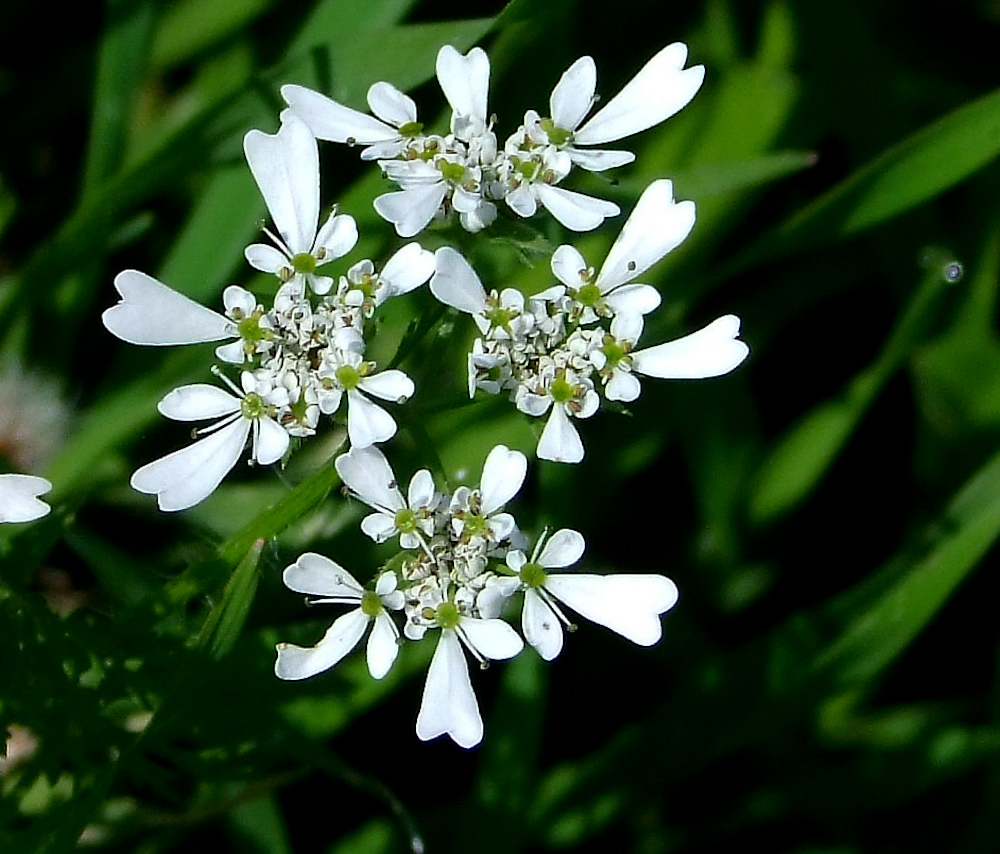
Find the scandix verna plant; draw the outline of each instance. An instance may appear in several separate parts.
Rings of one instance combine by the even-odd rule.
[[[336,470],[348,491],[371,509],[360,529],[376,543],[395,543],[399,550],[364,582],[329,557],[308,551],[283,570],[284,585],[318,603],[345,607],[314,647],[278,644],[275,672],[283,680],[305,679],[333,667],[367,636],[365,656],[373,679],[388,674],[401,643],[437,637],[415,728],[424,741],[446,734],[464,748],[480,743],[483,727],[465,652],[481,664],[518,655],[526,641],[546,661],[558,656],[574,612],[646,647],[660,640],[660,616],[678,600],[674,583],[662,575],[597,575],[578,570],[585,551],[584,535],[568,528],[527,536],[507,509],[523,485],[530,465],[526,455],[498,443],[487,455],[477,486],[451,488],[426,469],[398,478],[385,452],[420,385],[402,370],[379,363],[368,352],[379,310],[387,301],[426,285],[439,302],[469,316],[477,334],[467,357],[468,396],[503,395],[526,417],[543,419],[535,456],[569,465],[584,460],[585,448],[576,422],[594,415],[605,401],[628,404],[641,393],[640,377],[690,379],[720,376],[736,368],[748,355],[736,316],[726,315],[675,342],[643,341],[644,319],[660,305],[660,293],[638,279],[686,238],[695,224],[695,203],[674,200],[671,180],[657,179],[644,190],[604,259],[586,258],[569,242],[551,252],[552,286],[532,295],[482,279],[464,254],[449,244],[431,252],[412,240],[383,261],[346,261],[360,235],[349,211],[322,214],[318,139],[355,146],[397,187],[375,199],[375,210],[407,241],[432,227],[440,239],[454,226],[486,242],[498,217],[550,216],[571,232],[586,232],[621,212],[616,204],[565,187],[575,169],[599,172],[633,162],[630,151],[603,148],[669,119],[695,96],[705,75],[702,66],[686,67],[687,47],[675,42],[657,53],[620,92],[595,110],[598,72],[590,56],[573,62],[550,93],[548,116],[527,109],[522,123],[501,145],[488,110],[489,59],[479,47],[463,55],[449,45],[438,52],[436,75],[452,113],[447,134],[426,132],[413,101],[388,82],[375,83],[367,93],[371,114],[356,111],[299,85],[281,87],[287,106],[274,135],[251,129],[243,140],[245,157],[271,217],[266,239],[244,250],[249,266],[278,279],[272,301],[235,285],[225,288],[221,313],[205,307],[140,271],[124,270],[113,280],[121,300],[102,315],[108,331],[130,344],[160,346],[216,342],[215,382],[180,386],[164,396],[157,407],[170,420],[198,423],[192,443],[140,467],[130,478],[135,490],[154,496],[161,511],[182,511],[206,499],[245,455],[258,466],[279,465],[329,421],[345,426],[349,449],[335,459]],[[0,474],[0,522],[26,522],[49,512],[39,497],[52,487],[43,478]],[[507,622],[520,606],[520,634]]]

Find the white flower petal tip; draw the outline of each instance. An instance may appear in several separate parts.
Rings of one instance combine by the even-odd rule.
[[[659,616],[677,604],[678,596],[676,585],[668,578],[658,575],[612,575],[606,576],[568,573],[548,576],[545,587],[551,594],[590,621],[606,627],[641,646],[651,646],[658,642],[663,634]]]
[[[746,343],[739,339],[740,319],[734,315],[726,315],[717,319],[703,328],[682,338],[633,353],[633,370],[651,377],[670,379],[699,379],[720,376],[730,372],[740,365],[749,355],[749,348]]]
[[[428,741],[446,734],[457,744],[466,749],[476,746],[483,738],[484,728],[477,701],[472,686],[464,653],[460,642],[454,630],[443,630],[429,668],[416,724],[416,734],[421,741]]]
[[[290,644],[280,644],[277,648],[277,658],[275,664],[275,674],[280,678],[286,680],[298,680],[308,678],[333,667],[352,651],[361,639],[370,620],[359,608],[340,616],[331,626],[320,641],[313,648],[305,648]]]
[[[521,489],[527,472],[527,460],[524,454],[518,451],[509,449],[501,444],[492,449],[486,459],[480,484],[483,515],[490,515],[503,506]]]
[[[17,474],[0,474],[0,523],[16,523],[34,521],[50,513],[50,506],[37,497],[52,490],[52,485],[48,480],[36,476]]]
[[[131,344],[155,346],[167,346],[216,341],[238,336],[236,326],[227,318],[201,305],[150,276],[137,270],[124,270],[115,277],[114,286],[122,297],[119,303],[103,312],[102,321],[107,329],[118,338]]]

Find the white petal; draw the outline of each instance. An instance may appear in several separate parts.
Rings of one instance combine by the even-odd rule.
[[[414,101],[395,87],[386,82],[377,82],[368,89],[367,100],[372,112],[381,119],[397,127],[417,121],[417,109]]]
[[[44,478],[19,474],[0,474],[0,523],[33,521],[44,516],[50,512],[50,507],[38,499],[38,495],[46,493],[52,489],[52,484]]]
[[[307,678],[333,667],[349,653],[359,642],[371,618],[367,616],[358,608],[341,616],[333,623],[320,641],[313,648],[305,648],[290,644],[279,644],[277,648],[278,655],[275,665],[275,673],[280,679],[295,680]]]
[[[395,369],[390,369],[361,379],[358,387],[366,393],[387,401],[400,402],[410,398],[414,394],[415,388],[413,381],[402,371]]]
[[[244,253],[246,259],[253,268],[266,273],[276,274],[284,268],[290,268],[290,261],[283,252],[268,244],[253,244],[245,248]]]
[[[395,476],[387,460],[379,449],[372,447],[365,448],[353,447],[348,453],[340,455],[335,462],[335,467],[344,484],[363,501],[375,509],[387,511],[390,516],[396,511],[405,507],[405,503],[396,483]]]
[[[655,310],[661,304],[661,297],[658,291],[650,285],[642,284],[621,285],[606,295],[606,303],[616,315],[625,314],[642,316]]]
[[[563,632],[561,622],[549,606],[534,589],[525,589],[522,616],[522,630],[526,640],[539,654],[545,661],[550,661],[557,657],[563,647]]]
[[[237,335],[236,327],[228,318],[201,305],[153,278],[137,270],[124,270],[115,277],[114,284],[122,298],[120,302],[103,313],[102,320],[106,328],[118,338],[132,344],[160,346],[215,341]]]
[[[464,57],[452,46],[446,44],[439,51],[436,63],[436,72],[441,87],[456,116],[477,119],[485,125],[487,118],[487,106],[490,69],[488,57],[481,48],[475,47]]]
[[[436,491],[434,480],[430,472],[424,468],[415,473],[410,482],[407,495],[408,505],[411,509],[429,506]]]
[[[482,501],[482,511],[484,515],[490,515],[508,502],[519,490],[523,484],[527,469],[527,462],[525,454],[498,444],[489,453],[484,464],[480,485]]]
[[[393,224],[398,235],[405,238],[413,237],[428,225],[440,207],[447,193],[448,187],[442,180],[432,184],[381,195],[374,200],[374,206],[379,215]]]
[[[674,202],[672,183],[669,179],[660,179],[650,184],[643,193],[614,243],[596,280],[602,292],[606,293],[616,286],[633,280],[681,243],[692,230],[695,220],[695,205],[691,201]]]
[[[625,370],[616,369],[605,386],[605,395],[610,400],[627,403],[636,400],[641,393],[641,385],[638,379],[631,373]]]
[[[504,660],[516,656],[523,648],[523,642],[514,629],[501,619],[479,619],[471,617],[462,617],[460,624],[460,629],[474,649],[483,657],[493,660]]]
[[[348,435],[352,446],[362,448],[386,441],[396,434],[397,426],[391,415],[382,408],[372,402],[357,390],[347,390],[348,402],[347,422]]]
[[[460,747],[470,748],[479,743],[483,736],[483,724],[469,675],[467,663],[460,642],[453,630],[442,630],[428,673],[424,688],[421,705],[416,724],[417,737],[426,741],[447,733]]]
[[[394,535],[397,531],[395,524],[394,516],[379,512],[370,514],[363,519],[360,526],[362,531],[374,541],[380,543],[384,542]]]
[[[749,354],[749,349],[744,342],[736,338],[739,333],[740,320],[735,315],[727,315],[717,319],[705,327],[682,338],[633,353],[633,370],[651,377],[675,379],[697,379],[723,375],[735,369]]]
[[[348,215],[332,213],[316,236],[314,250],[325,249],[325,255],[321,263],[326,263],[342,256],[351,251],[357,242],[358,238],[358,230],[354,218]]]
[[[579,435],[562,405],[557,404],[552,407],[552,411],[544,429],[536,450],[538,458],[559,462],[578,463],[584,458],[584,448]]]
[[[613,98],[578,131],[574,141],[579,144],[599,144],[624,138],[658,124],[676,113],[692,99],[702,84],[704,76],[703,65],[683,70],[687,55],[687,46],[681,43],[673,43],[656,54],[617,95]]]
[[[382,610],[375,618],[374,625],[368,639],[366,653],[369,672],[374,679],[382,679],[389,671],[397,655],[399,647],[398,641],[399,633],[389,614]]]
[[[303,554],[283,571],[282,578],[283,582],[290,590],[301,593],[332,598],[354,599],[360,602],[363,592],[363,587],[349,572],[336,562],[320,554],[309,552]]]
[[[269,465],[280,460],[288,449],[290,438],[289,434],[279,423],[267,416],[262,416],[256,420],[254,427],[254,439],[253,456],[257,463],[263,465]]]
[[[436,268],[429,285],[432,295],[445,304],[474,315],[483,312],[487,307],[485,290],[474,270],[465,258],[453,248],[445,246],[438,249],[435,254]]]
[[[562,129],[572,131],[578,127],[593,105],[597,78],[596,64],[590,56],[584,56],[572,64],[562,76],[550,96],[550,115],[555,125]]]
[[[551,268],[554,275],[567,287],[578,289],[587,283],[585,277],[588,270],[587,263],[576,248],[566,243],[558,247],[551,257]]]
[[[567,152],[573,164],[592,172],[600,172],[613,168],[617,168],[632,163],[635,159],[635,154],[631,152],[622,150],[589,150],[573,148],[568,148]]]
[[[671,608],[677,602],[677,588],[671,580],[659,575],[615,575],[566,574],[548,576],[545,587],[548,591],[584,617],[613,631],[642,646],[654,645],[661,637],[661,625],[659,615]]]
[[[305,123],[294,115],[288,115],[276,135],[269,135],[257,130],[249,131],[244,138],[244,150],[248,163],[278,232],[292,253],[310,252],[315,238],[319,211],[319,161],[315,137]]]
[[[585,540],[579,532],[571,529],[560,529],[548,539],[538,559],[538,563],[546,569],[567,567],[577,562],[583,555],[585,548]]]
[[[523,184],[505,196],[505,200],[509,207],[519,216],[523,218],[529,218],[535,214],[537,210],[537,200],[530,184]]]
[[[539,200],[555,219],[570,230],[581,232],[591,230],[601,225],[605,218],[619,214],[621,209],[615,204],[605,200],[598,199],[558,187],[545,184],[536,184],[536,190]]]
[[[194,384],[177,388],[166,395],[158,404],[157,408],[165,417],[181,421],[192,421],[217,418],[239,412],[241,407],[240,399],[219,387],[207,384]]]
[[[367,145],[399,136],[396,129],[373,117],[344,106],[317,92],[295,84],[288,84],[281,87],[281,95],[289,105],[293,113],[302,119],[317,138],[335,142]],[[286,116],[282,113],[283,122]]]
[[[432,275],[435,269],[435,261],[434,254],[424,249],[417,243],[409,243],[397,251],[386,263],[381,271],[384,287],[388,292],[384,296],[380,295],[379,303],[389,297],[409,292],[426,282]]]
[[[240,458],[247,441],[251,422],[243,418],[239,418],[189,446],[139,468],[132,476],[130,483],[135,490],[148,494],[156,494],[159,508],[165,511],[175,511],[188,508],[198,503],[211,494]]]

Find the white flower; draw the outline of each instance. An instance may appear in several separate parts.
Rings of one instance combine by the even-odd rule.
[[[660,303],[660,297],[655,288],[644,284],[629,284],[680,244],[690,232],[695,223],[695,204],[690,201],[676,202],[673,198],[672,181],[662,178],[650,184],[642,194],[608,254],[596,278],[578,251],[570,245],[561,245],[552,256],[551,265],[554,275],[568,288],[570,293],[582,307],[581,323],[589,323],[601,315],[625,313],[644,315],[655,309]]]
[[[518,409],[532,416],[541,416],[551,407],[551,411],[536,449],[538,458],[559,462],[578,463],[584,458],[584,448],[578,432],[570,418],[588,418],[596,412],[599,406],[599,398],[590,379],[579,375],[573,369],[568,368],[550,372],[541,379],[541,389],[531,389],[522,385],[517,390],[515,402]]]
[[[592,171],[599,171],[633,162],[634,155],[626,151],[605,151],[581,149],[576,146],[596,145],[622,139],[647,129],[669,118],[691,101],[704,80],[704,66],[683,67],[687,57],[687,47],[682,43],[673,43],[656,54],[623,89],[585,123],[584,119],[595,102],[597,75],[595,62],[588,56],[580,58],[563,75],[553,91],[550,100],[551,119],[539,123],[550,143],[566,151],[575,164]]]
[[[504,507],[522,487],[527,471],[527,460],[524,454],[498,444],[490,452],[485,460],[479,488],[471,491],[468,487],[459,487],[455,492],[451,502],[452,526],[457,536],[466,538],[481,537],[495,545],[513,536],[520,536],[513,515],[502,511]]]
[[[433,622],[442,630],[429,668],[416,725],[417,737],[425,741],[446,734],[462,748],[471,748],[483,739],[483,724],[462,646],[466,646],[483,667],[488,660],[510,659],[523,649],[523,642],[513,629],[500,619],[480,619],[463,614],[455,603],[445,599],[436,607]]]
[[[487,132],[487,108],[490,68],[488,56],[481,48],[474,47],[463,57],[453,46],[445,45],[439,51],[436,62],[436,74],[442,90],[452,109],[451,130],[460,140],[469,141]]]
[[[442,497],[435,489],[432,476],[428,470],[419,470],[411,480],[405,501],[396,484],[396,479],[388,462],[380,450],[372,446],[366,448],[352,447],[348,453],[340,455],[335,462],[335,467],[343,482],[358,498],[377,511],[362,520],[361,530],[379,544],[398,533],[401,548],[412,549],[420,547],[434,532],[434,512]]]
[[[659,616],[675,604],[679,595],[673,581],[661,575],[603,575],[575,573],[553,574],[549,570],[566,568],[581,559],[585,546],[583,535],[571,529],[560,529],[546,541],[539,555],[537,546],[530,562],[521,551],[509,552],[506,563],[517,575],[524,592],[522,627],[525,638],[545,660],[552,660],[560,653],[563,642],[562,624],[571,625],[553,600],[559,600],[586,618],[610,629],[639,645],[650,646],[659,641],[662,632]]]
[[[373,678],[380,679],[386,675],[397,655],[399,632],[386,609],[401,610],[404,600],[404,594],[396,589],[397,579],[392,572],[382,573],[377,579],[374,591],[367,591],[339,564],[317,553],[305,553],[284,570],[282,578],[286,586],[294,591],[318,597],[312,604],[345,604],[358,606],[336,620],[315,647],[305,648],[287,643],[278,644],[275,672],[280,679],[295,680],[307,678],[334,666],[354,648],[372,624],[366,650],[369,671]]]
[[[303,120],[317,139],[352,145],[358,144],[368,146],[360,153],[363,160],[376,160],[395,157],[402,153],[410,139],[420,134],[422,127],[418,121],[415,103],[410,98],[388,83],[378,82],[370,87],[367,98],[370,109],[376,118],[344,106],[319,93],[301,86],[290,84],[281,87],[281,94],[291,109],[281,114],[283,123],[291,113]]]
[[[50,507],[36,497],[51,490],[53,485],[45,478],[20,474],[0,474],[0,523],[33,521],[44,516],[50,512]]]
[[[333,212],[317,233],[319,210],[319,160],[315,138],[307,125],[294,114],[289,113],[278,132],[273,136],[254,129],[244,136],[244,150],[248,163],[277,230],[277,235],[271,235],[278,247],[255,243],[244,251],[248,262],[256,269],[277,275],[284,281],[294,281],[301,286],[307,284],[317,294],[327,294],[334,283],[331,277],[317,274],[317,267],[344,255],[353,248],[357,240],[357,227],[352,217]]]
[[[141,467],[133,474],[130,483],[139,492],[156,495],[160,510],[175,511],[191,507],[211,494],[240,458],[252,432],[252,457],[258,464],[267,465],[280,460],[289,446],[289,434],[269,413],[278,405],[287,404],[287,391],[281,388],[272,390],[267,399],[257,391],[258,382],[250,372],[243,372],[241,379],[243,393],[240,398],[215,386],[200,384],[179,387],[164,397],[158,405],[159,411],[169,419],[191,421],[222,417],[221,421],[202,431],[208,434],[191,445]]]
[[[231,319],[201,305],[145,273],[131,269],[120,272],[114,279],[114,285],[123,299],[103,312],[102,320],[106,328],[117,337],[129,343],[141,345],[166,346],[216,341],[240,336],[237,326]]]

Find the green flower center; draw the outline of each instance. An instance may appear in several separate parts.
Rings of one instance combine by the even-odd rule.
[[[566,379],[564,375],[560,375],[553,380],[549,390],[550,394],[555,401],[559,403],[566,403],[575,397],[574,386]]]
[[[406,137],[414,137],[420,134],[424,125],[416,121],[405,123],[398,128],[400,135]]]
[[[601,299],[602,294],[598,286],[594,284],[586,284],[579,289],[576,294],[576,299],[585,306],[592,307],[596,306]]]
[[[608,367],[614,367],[627,358],[627,351],[622,345],[613,339],[605,341],[600,351],[606,356]]]
[[[369,617],[375,617],[379,615],[383,608],[381,600],[378,594],[370,590],[365,590],[362,595],[360,608],[365,615]]]
[[[529,587],[534,588],[538,588],[543,587],[547,579],[547,574],[541,564],[528,562],[519,570],[519,577],[522,582]]]
[[[291,263],[295,272],[302,274],[311,274],[315,272],[317,265],[317,259],[310,253],[297,253],[291,259]]]
[[[539,123],[548,137],[550,143],[556,146],[561,146],[570,142],[574,132],[556,126],[551,118],[546,118]]]
[[[437,606],[435,613],[436,623],[443,629],[453,629],[459,624],[461,615],[457,606],[451,602],[444,602]]]
[[[337,381],[342,388],[346,390],[353,390],[359,385],[361,377],[360,373],[354,368],[348,365],[343,365],[336,369],[335,376]]]
[[[262,417],[266,412],[266,405],[262,397],[252,392],[247,394],[242,400],[240,406],[243,417],[252,420]]]
[[[446,181],[456,184],[460,184],[464,178],[465,174],[465,170],[462,165],[443,160],[437,162],[437,167]]]
[[[488,308],[485,315],[493,328],[499,327],[505,329],[509,332],[509,322],[517,316],[517,312],[506,309],[499,306]]]
[[[410,508],[402,508],[395,513],[394,518],[394,525],[399,532],[403,533],[415,533],[418,529],[417,518],[415,513]]]

